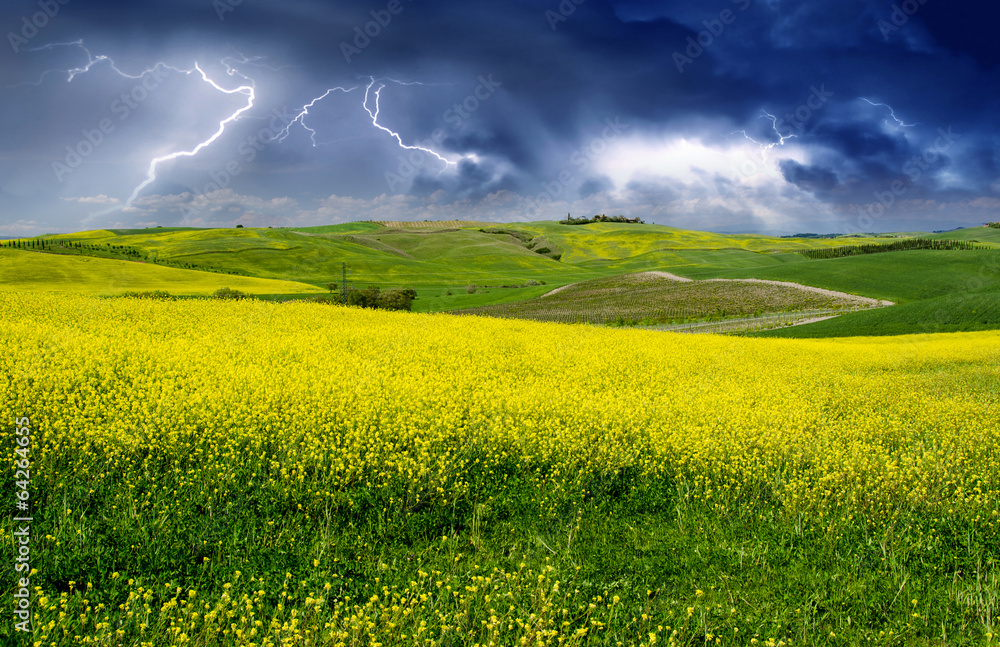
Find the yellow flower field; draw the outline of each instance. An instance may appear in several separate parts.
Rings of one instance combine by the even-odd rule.
[[[39,583],[35,637],[43,644],[85,644],[245,644],[254,622],[239,613],[196,641],[209,619],[203,617],[181,641],[176,605],[147,610],[145,623],[161,632],[143,639],[134,615],[151,585],[215,590],[212,605],[236,605],[234,547],[286,545],[317,573],[315,596],[295,607],[310,631],[271,639],[266,623],[254,630],[254,644],[425,644],[476,642],[583,642],[603,627],[554,622],[531,630],[528,613],[540,617],[550,598],[577,605],[575,593],[553,591],[540,561],[524,592],[524,618],[490,621],[492,602],[479,600],[483,623],[471,623],[468,637],[449,643],[442,627],[457,627],[457,608],[430,604],[443,586],[473,586],[474,570],[443,572],[384,592],[400,615],[394,621],[370,601],[357,607],[333,594],[323,612],[312,608],[339,569],[332,562],[338,540],[319,541],[313,531],[337,516],[356,529],[414,523],[424,515],[467,509],[471,526],[449,518],[467,553],[477,551],[476,518],[504,524],[500,509],[556,527],[604,500],[627,500],[653,510],[664,495],[675,521],[684,506],[720,520],[756,516],[808,538],[899,537],[933,554],[932,527],[945,520],[984,546],[978,556],[995,560],[1000,517],[1000,333],[806,341],[682,335],[451,316],[375,312],[318,305],[196,300],[168,302],[1,293],[0,407],[5,448],[14,447],[13,420],[30,416],[32,428],[33,552]],[[616,619],[610,584],[588,616],[630,644],[703,639],[717,625],[686,611],[687,620],[642,619],[640,604]],[[97,568],[74,577],[105,580],[106,604],[122,603],[100,630],[102,611],[59,613],[80,590],[54,590],[78,568]],[[739,603],[718,598],[724,644],[751,644],[729,617],[748,619]],[[968,601],[962,622],[983,637],[996,620]],[[486,575],[507,590],[526,576],[515,566]],[[347,586],[377,595],[381,585],[359,570]],[[247,610],[260,603],[252,587],[242,593]],[[710,608],[700,594],[677,608]],[[996,570],[988,562],[986,590],[996,592]],[[433,619],[430,608],[450,609],[450,620]],[[228,520],[189,537],[193,524],[213,523]],[[347,614],[375,613],[372,627]],[[12,528],[5,524],[1,542],[12,549]],[[80,561],[98,543],[112,548]],[[3,589],[13,589],[12,573],[3,574]]]

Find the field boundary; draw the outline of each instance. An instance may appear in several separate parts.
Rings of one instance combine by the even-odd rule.
[[[683,283],[706,282],[739,282],[767,284],[803,290],[826,296],[848,300],[863,305],[871,307],[883,307],[896,305],[892,301],[867,297],[793,282],[751,278],[729,279],[720,278],[696,280],[663,271],[647,271],[633,274],[636,276],[653,276]],[[537,298],[545,298],[558,293],[579,283],[577,282],[558,287]]]

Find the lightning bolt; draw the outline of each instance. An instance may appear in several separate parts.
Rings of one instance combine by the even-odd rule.
[[[291,128],[295,123],[299,123],[303,128],[309,132],[313,147],[317,146],[316,138],[317,132],[305,123],[305,117],[309,115],[309,109],[332,93],[338,91],[348,93],[358,89],[358,86],[348,89],[337,87],[327,89],[325,93],[313,99],[302,107],[300,111],[295,117],[275,138],[276,141],[281,142],[288,137]]]
[[[24,85],[39,86],[51,74],[61,73],[66,75],[66,81],[71,82],[79,75],[89,72],[96,64],[106,62],[110,68],[122,77],[137,80],[162,68],[181,73],[189,73],[193,70],[185,70],[174,67],[161,62],[137,74],[130,74],[120,69],[111,58],[105,55],[94,55],[84,44],[83,39],[64,43],[53,43],[26,50],[32,52],[52,50],[58,47],[76,47],[82,50],[87,56],[87,62],[82,66],[66,69],[51,69],[43,71],[37,81],[19,83],[9,87],[19,87]]]
[[[760,147],[762,160],[766,161],[768,152],[774,148],[783,146],[788,139],[795,138],[796,134],[785,135],[781,134],[777,126],[777,117],[763,110],[759,118],[765,118],[771,121],[773,131],[778,137],[778,141],[771,142],[766,144],[758,141],[748,135],[745,129],[734,132],[730,134],[741,134],[748,140]]]
[[[164,163],[182,158],[194,157],[222,137],[230,125],[244,117],[256,105],[257,91],[255,81],[237,69],[236,65],[251,65],[274,70],[280,69],[259,62],[263,57],[247,57],[240,53],[221,59],[227,75],[237,80],[236,87],[227,88],[211,77],[196,60],[192,68],[179,68],[160,61],[152,67],[135,74],[123,71],[110,56],[93,53],[82,40],[48,44],[29,51],[52,50],[63,47],[79,48],[86,56],[86,63],[67,69],[51,69],[43,71],[37,81],[18,83],[16,87],[22,85],[41,85],[49,75],[63,74],[67,83],[89,72],[96,66],[104,64],[121,77],[136,80],[160,70],[169,70],[186,75],[196,74],[216,91],[226,95],[243,95],[246,103],[220,121],[216,130],[208,137],[189,150],[176,151],[150,160],[144,180],[131,193],[123,207],[131,207],[143,191],[156,181],[159,168]],[[317,131],[306,123],[310,109],[336,92],[350,93],[365,86],[364,100],[361,105],[370,118],[373,126],[393,138],[402,149],[423,152],[445,164],[440,172],[458,163],[425,146],[406,144],[400,134],[379,122],[381,94],[387,82],[403,85],[426,85],[419,82],[407,82],[389,78],[383,80],[368,76],[368,83],[355,86],[330,88],[304,105],[296,115],[275,138],[279,143],[289,136],[291,127],[297,123],[309,133],[313,147],[317,146]]]
[[[97,64],[106,63],[110,69],[122,77],[134,80],[141,79],[159,69],[164,69],[187,75],[198,74],[202,80],[218,92],[229,95],[241,94],[246,96],[246,104],[221,121],[217,130],[209,137],[190,150],[174,152],[154,159],[150,162],[145,180],[134,189],[124,206],[131,207],[141,191],[157,180],[157,169],[161,163],[183,157],[193,157],[220,138],[226,130],[228,125],[240,119],[246,112],[254,107],[256,98],[256,89],[253,80],[242,74],[234,67],[233,63],[262,65],[256,62],[262,57],[248,58],[241,54],[237,57],[225,57],[221,62],[230,77],[238,77],[242,84],[232,89],[226,89],[210,77],[196,61],[191,69],[179,68],[160,62],[138,74],[131,74],[122,70],[111,57],[101,54],[95,55],[84,43],[82,39],[65,43],[53,43],[29,50],[34,51],[50,50],[60,47],[77,47],[87,55],[87,62],[80,66],[67,69],[52,69],[44,71],[37,81],[22,83],[17,85],[40,85],[49,74],[61,73],[66,75],[66,81],[71,82],[78,76],[90,72]]]
[[[417,145],[407,145],[399,134],[379,122],[381,91],[387,86],[383,81],[374,77],[369,77],[369,81],[365,87],[365,93],[362,105],[372,122],[373,126],[391,136],[402,149],[409,150],[419,150],[439,160],[445,164],[445,168],[457,164],[431,149]],[[354,91],[362,87],[358,85],[350,88],[338,87],[330,88],[304,105],[292,121],[276,136],[276,140],[280,142],[285,140],[289,135],[291,127],[297,123],[310,134],[310,138],[314,147],[318,145],[316,140],[317,132],[305,122],[310,109],[333,93],[338,91],[346,94]],[[400,85],[426,85],[419,82],[405,82],[387,78],[384,80]]]
[[[432,156],[445,163],[446,168],[457,163],[447,159],[433,150],[419,146],[410,146],[405,144],[399,134],[384,126],[378,123],[378,117],[380,110],[380,96],[381,90],[385,88],[385,84],[371,76],[370,82],[366,88],[363,106],[368,113],[372,120],[372,124],[377,128],[387,133],[395,139],[401,148],[408,150],[420,150]],[[370,95],[374,94],[374,110],[369,107]],[[377,82],[379,84],[374,93],[370,92]]]
[[[872,106],[888,108],[891,117],[899,127],[913,127],[917,125],[916,123],[912,124],[907,124],[897,117],[892,107],[887,104],[874,102],[864,97],[860,97],[860,100],[864,101]],[[887,126],[890,125],[887,118],[884,122]]]
[[[141,191],[158,179],[156,173],[158,165],[164,162],[184,157],[193,157],[220,138],[225,132],[228,125],[236,121],[246,112],[254,107],[256,96],[255,86],[252,80],[237,71],[224,60],[228,76],[238,76],[248,83],[233,89],[225,89],[209,77],[196,62],[193,70],[200,74],[203,81],[209,84],[217,91],[227,94],[244,94],[247,98],[246,104],[221,121],[215,133],[189,151],[180,151],[156,158],[151,161],[148,169],[146,179],[134,189],[125,206],[128,207],[132,205]]]

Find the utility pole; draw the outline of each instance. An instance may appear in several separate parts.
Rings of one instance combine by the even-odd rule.
[[[341,296],[341,300],[343,304],[346,304],[346,297],[347,299],[346,290],[346,261],[342,265],[342,273]]]

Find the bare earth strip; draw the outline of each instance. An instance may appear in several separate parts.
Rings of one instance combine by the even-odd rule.
[[[693,282],[693,279],[680,276],[668,272],[658,271],[649,271],[639,274],[641,275],[658,277],[685,283]]]
[[[713,322],[700,322],[672,325],[645,326],[641,328],[663,331],[686,333],[728,333],[767,330],[771,329],[803,325],[838,317],[841,313],[828,311],[810,313],[782,313],[757,317],[731,319]]]
[[[892,306],[895,302],[870,298],[791,282],[757,279],[708,279],[704,282],[736,282],[761,283],[798,289],[830,297],[843,299],[860,305],[871,306]],[[647,271],[635,276],[653,276],[684,283],[695,282],[692,279],[661,271]],[[541,298],[550,296],[577,284],[567,284],[544,294]]]
[[[688,278],[679,276],[671,273],[660,271],[648,271],[646,272],[639,273],[635,276],[654,276],[684,283],[693,282],[693,280]],[[549,292],[543,294],[540,298],[548,297],[573,286],[577,283],[572,283],[556,288]]]
[[[802,320],[791,324],[792,326],[803,325],[822,321],[830,319],[835,318],[840,315],[829,315],[823,316],[810,318]]]
[[[864,297],[791,282],[756,279],[708,279],[707,281],[719,282],[728,281],[736,281],[768,284],[795,288],[827,296],[844,299],[855,302],[859,304],[873,306],[890,306],[895,305],[894,302]]]
[[[542,295],[538,298],[543,298],[548,297],[562,291],[575,285],[577,283],[572,283],[554,289]]]

